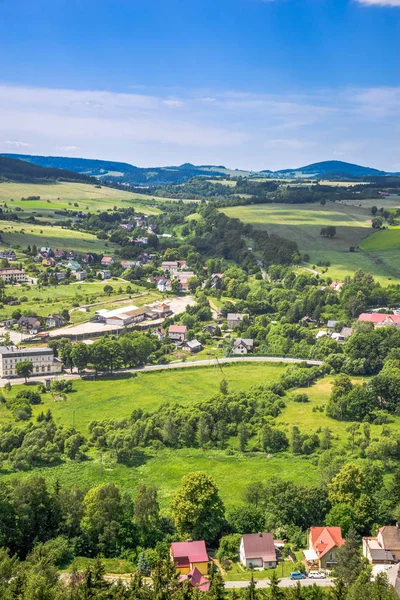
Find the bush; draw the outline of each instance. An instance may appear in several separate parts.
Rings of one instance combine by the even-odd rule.
[[[293,397],[293,401],[299,403],[307,403],[310,401],[308,395],[306,394],[298,394]]]

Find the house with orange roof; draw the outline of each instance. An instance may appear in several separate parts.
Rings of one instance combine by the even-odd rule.
[[[332,569],[335,565],[336,562],[335,557],[336,552],[346,541],[342,538],[341,527],[310,527],[308,534],[308,549],[304,552],[307,563],[312,564],[317,564],[319,569]]]

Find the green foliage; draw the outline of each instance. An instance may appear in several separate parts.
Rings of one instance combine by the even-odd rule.
[[[199,472],[186,475],[182,480],[182,487],[176,494],[172,502],[171,508],[177,530],[181,536],[193,539],[204,539],[208,541],[213,541],[217,538],[221,531],[224,523],[224,507],[218,493],[218,490],[214,482],[206,473]]]

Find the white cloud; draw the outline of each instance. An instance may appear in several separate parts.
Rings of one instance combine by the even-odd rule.
[[[66,146],[59,146],[57,149],[63,152],[73,152],[81,150],[82,149],[78,146],[74,145],[68,145]]]
[[[5,146],[17,148],[29,147],[29,144],[25,142],[21,141],[11,140],[9,140],[5,142]]]
[[[178,98],[168,96],[168,92],[157,95],[113,92],[98,90],[47,89],[0,85],[0,141],[0,151],[6,152],[13,148],[24,148],[28,141],[31,154],[68,154],[124,161],[141,166],[171,165],[186,162],[201,164],[225,164],[232,167],[254,169],[293,167],[344,154],[349,161],[368,164],[378,168],[388,168],[397,154],[400,129],[400,88],[344,89],[319,90],[305,94],[258,94],[239,91],[192,90],[180,94]]]
[[[163,104],[164,104],[172,108],[180,108],[184,106],[184,102],[174,99],[172,99],[162,100]]]
[[[358,3],[369,6],[385,6],[396,7],[400,7],[400,0],[356,0]]]

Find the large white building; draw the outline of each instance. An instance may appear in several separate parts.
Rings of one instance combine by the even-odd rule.
[[[0,377],[17,377],[16,366],[20,361],[32,361],[33,369],[32,375],[52,375],[61,373],[63,365],[61,361],[54,357],[54,353],[52,349],[47,347],[40,347],[24,348],[20,349],[14,346],[0,346]]]
[[[26,274],[22,270],[11,268],[4,268],[0,270],[0,278],[8,283],[17,282],[24,282],[28,281]]]
[[[139,308],[133,305],[129,306],[121,307],[113,310],[101,309],[96,312],[96,317],[98,321],[105,323],[108,325],[125,326],[145,320],[146,313],[150,310],[146,307]]]

